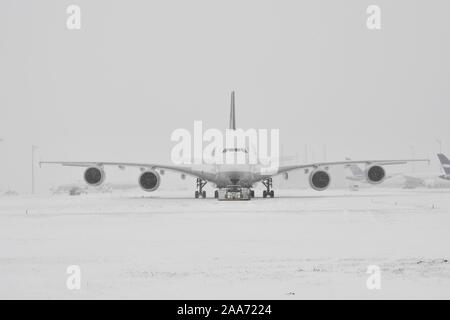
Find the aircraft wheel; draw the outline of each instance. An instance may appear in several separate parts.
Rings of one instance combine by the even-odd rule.
[[[263,192],[263,198],[266,198],[267,196],[267,192],[265,189]]]
[[[199,192],[197,191],[195,191],[195,198],[199,198]]]
[[[273,198],[274,198],[274,192],[272,189],[270,192],[270,197]]]
[[[205,198],[206,198],[206,191],[203,191],[202,193],[202,197]]]

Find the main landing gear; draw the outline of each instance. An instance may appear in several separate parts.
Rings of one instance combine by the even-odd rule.
[[[207,183],[207,181],[200,178],[197,178],[196,185],[197,190],[195,192],[195,198],[200,198],[198,197],[206,198],[206,191],[202,189]]]
[[[269,196],[272,198],[274,197],[274,190],[272,190],[272,178],[267,178],[261,181],[262,183],[266,188],[267,189],[263,191],[263,198],[265,198]]]

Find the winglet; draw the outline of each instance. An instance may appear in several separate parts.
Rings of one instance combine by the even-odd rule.
[[[235,93],[236,92],[232,91],[231,95],[231,99],[230,116],[230,120],[229,129],[236,130],[235,112]]]

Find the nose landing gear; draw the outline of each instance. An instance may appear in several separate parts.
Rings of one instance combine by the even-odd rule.
[[[196,185],[197,190],[195,192],[195,198],[200,198],[198,197],[206,198],[206,191],[202,189],[207,183],[207,181],[200,178],[197,178]]]

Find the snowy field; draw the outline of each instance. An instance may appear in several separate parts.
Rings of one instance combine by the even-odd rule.
[[[80,299],[84,298],[193,299],[241,299],[364,298],[450,298],[450,190],[415,189],[411,190],[374,188],[360,191],[337,190],[318,192],[307,190],[276,190],[276,199],[257,198],[247,202],[220,202],[214,199],[193,199],[190,191],[144,193],[139,191],[135,192],[73,196],[12,196],[0,198],[0,298]],[[368,265],[378,265],[381,269],[381,290],[369,290],[366,285]],[[81,290],[71,290],[66,287],[68,265],[78,265],[81,269]]]

